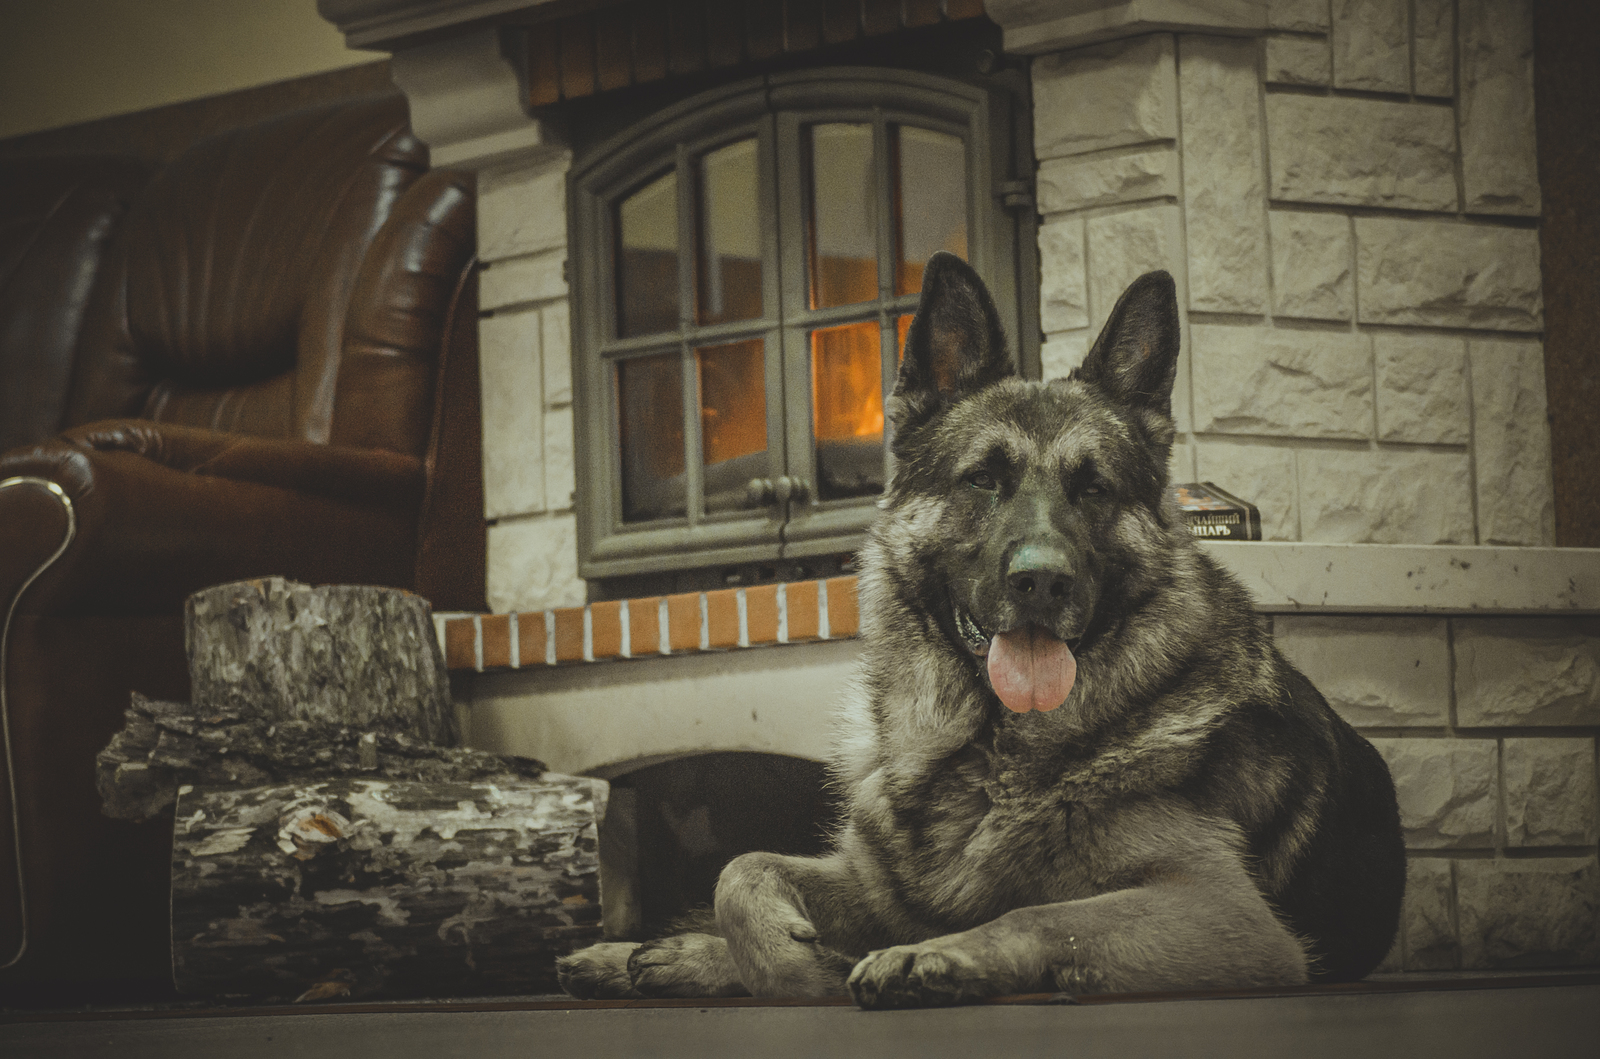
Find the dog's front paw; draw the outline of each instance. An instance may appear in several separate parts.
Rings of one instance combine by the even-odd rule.
[[[897,947],[871,952],[855,966],[847,982],[852,997],[862,1009],[877,1009],[942,1006],[965,1003],[993,993],[973,960],[958,949],[923,944]]]
[[[650,997],[720,997],[749,995],[729,954],[726,940],[701,932],[662,938],[642,944],[628,956],[626,971],[638,995]]]
[[[640,946],[636,943],[603,942],[575,952],[557,961],[557,974],[559,983],[566,992],[577,999],[602,999],[635,998],[641,995],[633,989],[629,972],[629,957]]]

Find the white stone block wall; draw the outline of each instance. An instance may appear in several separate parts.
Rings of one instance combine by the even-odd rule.
[[[1336,711],[1371,740],[1388,764],[1396,786],[1408,853],[1408,884],[1399,936],[1384,969],[1433,970],[1567,966],[1600,963],[1600,777],[1595,750],[1600,728],[1600,618],[1279,616],[1272,621],[1277,640],[1286,655],[1316,684]]]
[[[568,289],[564,276],[566,253],[566,172],[570,159],[563,155],[552,161],[487,170],[480,175],[478,227],[481,267],[480,346],[484,436],[485,513],[488,520],[488,602],[493,612],[531,611],[583,605],[586,585],[577,575],[574,506],[575,475]]]
[[[1172,473],[1176,480],[1211,480],[1258,503],[1268,539],[1339,542],[1542,545],[1553,543],[1553,503],[1542,369],[1542,310],[1532,90],[1531,0],[1271,0],[1268,33],[1259,39],[1160,33],[1038,56],[1033,65],[1045,375],[1059,377],[1080,361],[1124,285],[1144,270],[1164,267],[1176,276],[1186,323],[1176,405],[1180,432]]]

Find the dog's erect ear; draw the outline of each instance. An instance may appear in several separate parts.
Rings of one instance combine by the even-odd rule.
[[[895,389],[893,415],[897,429],[916,421],[937,404],[939,396],[967,393],[1014,374],[1003,328],[991,296],[980,277],[964,260],[943,250],[932,255],[925,268],[918,310],[910,327]]]
[[[1175,379],[1180,333],[1174,278],[1166,271],[1153,271],[1134,281],[1118,300],[1102,332],[1081,365],[1072,373],[1072,377],[1100,385],[1115,399],[1129,405],[1155,411],[1171,419],[1171,394]]]

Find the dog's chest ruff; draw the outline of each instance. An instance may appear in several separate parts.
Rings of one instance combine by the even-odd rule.
[[[1012,908],[1087,895],[1091,870],[1075,840],[1075,822],[1084,820],[1083,808],[1073,802],[1067,787],[1042,771],[971,746],[940,763],[929,762],[920,780],[903,777],[901,790],[914,791],[923,811],[919,814],[903,803],[894,817],[903,825],[883,837],[904,899],[920,916],[951,926],[974,925]]]

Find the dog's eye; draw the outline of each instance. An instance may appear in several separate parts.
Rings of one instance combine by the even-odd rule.
[[[1082,495],[1097,497],[1106,495],[1108,491],[1104,486],[1098,483],[1091,483],[1083,488]]]
[[[967,481],[969,485],[982,490],[995,490],[998,484],[993,475],[986,471],[980,470],[968,476]]]

